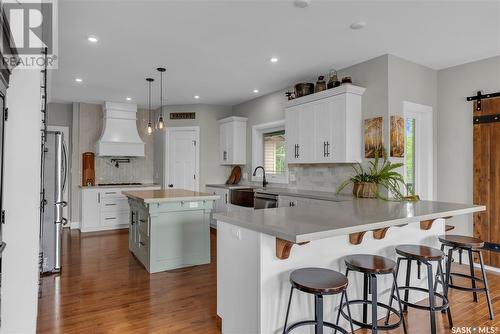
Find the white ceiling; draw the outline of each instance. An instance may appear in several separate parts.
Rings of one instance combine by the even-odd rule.
[[[293,0],[215,1],[80,1],[60,0],[59,5],[59,69],[51,72],[51,101],[56,102],[82,102],[125,101],[126,96],[131,96],[136,104],[147,105],[147,93],[146,76],[159,77],[155,69],[159,64],[167,67],[164,93],[168,98],[168,104],[203,103],[233,105],[287,87],[300,80],[311,79],[333,67],[339,69],[384,54],[389,53],[436,69],[440,69],[500,54],[500,1],[337,1],[313,0],[308,8],[298,9],[293,4]],[[366,21],[367,25],[363,30],[351,30],[348,25],[358,21]],[[154,106],[159,104],[158,79],[154,87]],[[88,35],[98,35],[99,42],[92,46],[87,40]],[[273,65],[269,60],[271,56],[279,56],[279,62]],[[84,81],[79,84],[73,80],[80,76]],[[193,99],[194,94],[201,96],[199,100]],[[260,89],[258,94],[252,93],[253,89]]]

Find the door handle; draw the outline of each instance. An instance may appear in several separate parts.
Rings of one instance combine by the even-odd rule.
[[[301,157],[300,156],[299,151],[300,153],[300,146],[301,145],[297,144],[297,158]]]
[[[68,219],[66,218],[62,218],[62,225],[64,226],[68,224]]]
[[[326,156],[329,157],[330,155],[330,144],[327,140],[326,145]]]
[[[326,157],[327,156],[326,143],[324,140],[323,145],[324,157]]]

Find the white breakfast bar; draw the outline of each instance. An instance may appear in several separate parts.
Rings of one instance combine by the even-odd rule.
[[[328,202],[301,207],[285,207],[272,209],[214,214],[217,224],[217,314],[222,320],[222,332],[228,334],[261,333],[282,333],[290,287],[288,274],[295,269],[306,267],[323,267],[345,272],[343,257],[350,254],[371,254],[396,258],[394,247],[399,244],[420,244],[439,248],[437,236],[445,233],[445,218],[484,211],[486,207],[469,205],[428,201],[410,202],[385,201],[376,199],[351,199],[337,202]],[[289,323],[314,318],[314,297],[301,292],[293,295]],[[363,276],[352,273],[349,278],[348,294],[351,300],[362,298]],[[325,296],[324,321],[334,321],[334,311],[341,300],[339,296]],[[381,301],[387,302],[392,281],[391,276],[381,277],[378,292]],[[426,274],[422,271],[421,279],[412,274],[412,285],[426,287]],[[414,293],[410,295],[410,303],[425,298],[424,294]],[[294,333],[309,333],[313,328],[304,327],[295,329]],[[361,308],[352,307],[353,317],[359,319]],[[379,319],[385,315],[380,312]],[[341,325],[346,326],[345,320]]]

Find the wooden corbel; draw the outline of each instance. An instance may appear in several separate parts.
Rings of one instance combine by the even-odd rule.
[[[357,245],[361,243],[363,239],[364,235],[367,232],[365,231],[361,232],[353,233],[349,234],[349,240],[351,244]]]
[[[373,235],[374,239],[380,240],[381,239],[385,238],[387,232],[389,228],[390,227],[385,227],[387,228],[384,228],[373,230]]]
[[[292,241],[285,240],[278,238],[276,238],[276,257],[282,260],[287,259],[288,259],[289,256],[292,248],[295,243],[291,242]],[[299,243],[297,243],[297,245],[303,245],[309,243],[309,241],[305,242]]]
[[[435,218],[437,219],[421,221],[420,224],[420,229],[425,230],[429,230],[432,226],[435,220],[441,218]],[[448,217],[442,217],[442,219],[446,219],[453,218],[450,216],[446,216]]]

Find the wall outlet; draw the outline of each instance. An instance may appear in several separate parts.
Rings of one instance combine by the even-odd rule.
[[[242,173],[242,179],[244,180],[248,180],[248,173],[244,172],[246,173]]]

